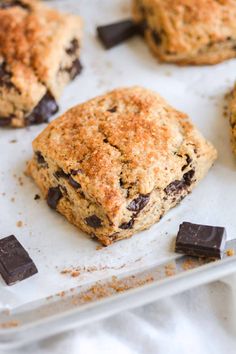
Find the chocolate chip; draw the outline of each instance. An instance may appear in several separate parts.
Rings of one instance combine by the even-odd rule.
[[[83,173],[82,169],[78,169],[76,170],[71,170],[71,174],[75,176],[75,175],[79,174],[83,174]]]
[[[1,3],[0,4],[0,9],[4,9],[16,6],[18,6],[25,9],[30,9],[29,5],[26,4],[21,2],[20,0],[6,0]]]
[[[194,176],[195,172],[193,169],[189,171],[183,175],[183,179],[184,179],[186,185],[189,186],[191,185],[193,176]]]
[[[154,41],[158,46],[161,45],[162,41],[162,39],[160,35],[157,31],[153,30],[152,29],[151,35],[152,33],[152,37]]]
[[[128,210],[133,211],[141,211],[148,203],[150,199],[150,195],[149,194],[147,195],[140,195],[130,203],[127,207]]]
[[[37,194],[35,194],[34,199],[35,200],[39,200],[40,198],[41,197]]]
[[[56,187],[53,187],[49,188],[47,196],[47,202],[49,206],[50,207],[55,210],[59,201],[62,197],[63,196],[59,186]]]
[[[104,143],[108,143],[109,142],[107,138],[106,137],[103,141]]]
[[[109,109],[106,110],[111,113],[115,113],[117,111],[117,107],[115,106]]]
[[[26,119],[26,123],[29,125],[39,124],[44,122],[48,122],[48,119],[54,114],[58,112],[59,108],[54,98],[49,91],[48,91],[41,100],[31,113],[24,119]]]
[[[6,127],[11,125],[12,121],[12,117],[8,117],[6,118],[0,118],[0,127]]]
[[[123,21],[103,26],[98,26],[97,29],[97,33],[99,38],[106,49],[109,49],[130,38],[137,34],[138,34],[139,30],[138,26],[131,20],[125,20]]]
[[[68,73],[70,77],[71,80],[74,80],[76,76],[80,74],[82,70],[82,66],[80,60],[78,58],[73,61],[71,66],[66,68],[61,68],[60,71],[63,71]]]
[[[186,163],[182,168],[181,170],[183,171],[185,169],[189,166],[192,161],[192,160],[188,154],[184,155],[186,156]]]
[[[71,56],[76,54],[79,48],[79,44],[78,39],[74,38],[71,42],[69,47],[66,49],[66,53]]]
[[[69,175],[69,180],[68,180],[71,186],[76,189],[81,188],[81,185],[70,176]]]
[[[128,229],[132,229],[134,223],[134,219],[132,218],[129,222],[125,223],[127,222],[122,223],[119,227],[121,229],[125,229],[123,230]]]
[[[180,193],[181,191],[191,185],[193,176],[194,176],[195,172],[193,169],[183,175],[183,178],[180,180],[176,180],[169,184],[164,190],[167,195]]]
[[[43,165],[43,167],[47,167],[48,165],[40,151],[36,151],[35,154],[37,161],[37,162],[39,165]]]
[[[70,177],[61,169],[57,170],[54,174],[54,175],[57,179],[62,178],[68,179],[66,178]]]
[[[86,218],[85,219],[86,224],[91,227],[96,228],[100,228],[102,226],[102,222],[101,219],[94,214],[95,215],[92,215]]]
[[[1,65],[0,63],[0,86],[4,86],[8,88],[9,89],[15,86],[13,84],[11,81],[11,73],[6,69],[6,65],[4,61]]]

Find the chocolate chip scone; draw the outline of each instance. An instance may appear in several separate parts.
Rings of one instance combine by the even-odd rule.
[[[228,103],[228,110],[230,122],[231,130],[231,137],[232,149],[235,155],[236,155],[236,85],[235,83],[233,90],[227,95]]]
[[[118,89],[72,108],[62,116],[51,123],[33,142],[34,156],[28,167],[28,171],[42,191],[50,207],[65,215],[68,220],[89,234],[98,238],[103,244],[107,245],[130,236],[138,231],[146,229],[159,220],[167,211],[181,201],[206,174],[216,157],[216,151],[212,145],[206,141],[192,124],[187,116],[171,107],[157,94],[139,87]]]
[[[236,28],[235,24],[236,12],[236,0],[133,0],[133,16],[135,21],[141,24],[143,29],[145,38],[152,51],[161,61],[182,64],[193,64],[197,65],[210,64],[215,64],[230,58],[236,57]]]
[[[67,83],[75,78],[81,72],[81,65],[79,60],[81,35],[81,21],[78,16],[63,14],[49,8],[37,0],[5,0],[0,3],[0,126],[8,126],[19,127],[46,122],[50,116],[57,112],[58,108],[57,101]]]

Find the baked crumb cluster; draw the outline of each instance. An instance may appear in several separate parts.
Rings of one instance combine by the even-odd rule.
[[[215,64],[225,60],[236,56],[236,26],[235,22],[236,14],[236,4],[235,0],[133,0],[133,14],[134,20],[142,25],[144,35],[148,44],[152,51],[161,61],[182,64],[194,64],[198,65],[209,64]]]
[[[61,14],[57,11],[50,9],[41,2],[34,0],[11,0],[0,3],[0,126],[6,126],[21,127],[33,124],[41,123],[47,121],[50,116],[58,111],[57,99],[59,98],[65,85],[76,77],[81,72],[81,65],[79,59],[81,35],[81,21],[78,16]]]
[[[128,237],[136,232],[147,228],[157,221],[171,208],[181,201],[203,177],[211,166],[216,157],[216,152],[212,145],[206,141],[192,124],[187,116],[171,107],[157,93],[138,87],[118,89],[73,108],[51,123],[33,142],[34,157],[29,164],[28,170],[42,191],[50,207],[58,211],[82,230],[99,239],[103,244],[108,245],[117,240]]]

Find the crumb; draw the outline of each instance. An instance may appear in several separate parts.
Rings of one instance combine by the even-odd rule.
[[[37,194],[35,194],[34,199],[35,200],[39,200],[40,198],[41,197]]]
[[[15,202],[15,198],[13,196],[11,199],[11,202]]]
[[[24,185],[22,177],[18,177],[18,181],[20,186],[23,186]]]
[[[176,274],[175,269],[176,271],[176,266],[173,264],[167,264],[165,267],[165,275],[168,276],[172,276]]]
[[[229,249],[226,251],[226,255],[230,257],[230,256],[234,256],[235,254],[235,253],[234,249]]]
[[[16,143],[18,141],[15,139],[13,139],[8,142],[10,143]]]
[[[96,245],[96,250],[100,250],[104,248],[102,245],[98,245],[97,247]]]
[[[20,219],[18,222],[17,220],[16,226],[18,227],[22,227],[23,225],[23,223]]]
[[[3,323],[0,323],[0,328],[4,329],[17,327],[19,325],[19,321],[14,320],[12,321],[7,322]]]
[[[77,270],[71,272],[71,277],[77,277],[81,274],[80,273],[78,270],[76,271]]]

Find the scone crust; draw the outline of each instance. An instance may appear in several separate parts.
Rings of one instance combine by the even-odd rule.
[[[133,14],[135,21],[145,23],[145,37],[152,51],[161,61],[170,62],[174,62],[180,64],[194,64],[198,65],[211,64],[215,64],[225,60],[236,56],[236,26],[235,22],[236,10],[236,2],[233,0],[170,0],[133,0]]]
[[[52,171],[51,175],[60,169],[68,176],[77,171],[72,177],[80,186],[84,196],[91,204],[85,207],[102,220],[104,227],[100,227],[94,230],[84,223],[83,219],[76,222],[76,216],[67,216],[69,220],[76,224],[83,230],[91,234],[95,234],[104,243],[112,243],[111,235],[117,234],[117,239],[127,237],[139,230],[146,228],[158,220],[171,207],[180,201],[206,173],[216,157],[216,152],[212,145],[206,141],[191,123],[186,115],[174,109],[162,98],[157,93],[138,87],[118,89],[73,108],[51,123],[33,142],[34,151],[41,154]],[[51,182],[44,169],[37,165],[37,159],[33,158],[29,166],[29,172],[46,195]],[[187,185],[182,189],[180,194],[169,196],[175,187],[171,184],[184,178],[188,179]],[[58,210],[64,214],[68,213],[68,209],[61,200],[58,205]],[[121,225],[129,224],[131,219],[134,226],[123,229]],[[76,196],[71,196],[76,204]],[[53,184],[58,185],[57,181],[53,179]],[[81,202],[80,195],[77,203]],[[153,219],[148,216],[153,214]]]
[[[12,0],[13,6],[0,8],[0,65],[10,76],[9,83],[5,84],[0,82],[0,118],[14,117],[12,125],[24,126],[24,115],[30,113],[48,91],[57,100],[60,96],[64,87],[70,80],[69,75],[61,71],[70,64],[69,57],[65,52],[72,39],[77,40],[79,44],[81,40],[82,23],[79,16],[64,14],[49,8],[44,4],[36,0],[24,0],[16,1]]]

